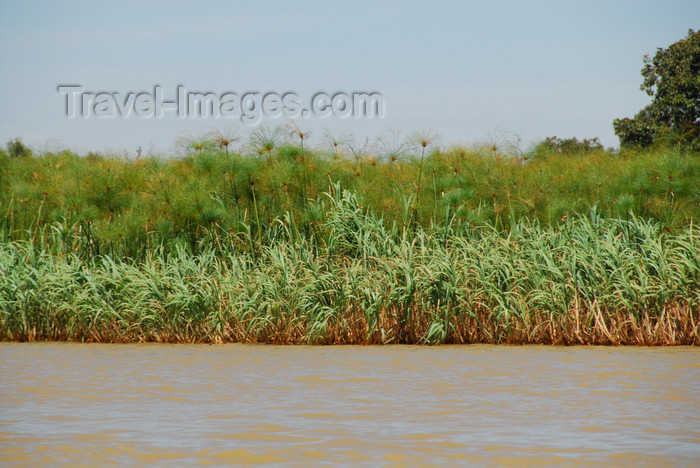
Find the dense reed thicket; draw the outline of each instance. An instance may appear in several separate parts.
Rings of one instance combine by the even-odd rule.
[[[168,255],[158,246],[141,263],[107,255],[86,260],[56,244],[56,253],[37,249],[30,243],[5,243],[0,248],[0,286],[1,336],[5,339],[23,340],[44,339],[101,341],[245,341],[283,343],[410,343],[699,344],[700,262],[700,229],[691,224],[671,234],[663,231],[660,224],[633,217],[629,219],[603,219],[593,210],[587,217],[571,216],[556,227],[542,227],[538,221],[523,220],[504,233],[487,226],[462,228],[449,224],[427,231],[420,228],[411,232],[387,224],[359,205],[352,192],[337,192],[329,200],[330,206],[319,226],[327,241],[322,247],[312,240],[296,236],[281,219],[269,229],[267,243],[247,252],[240,250],[236,236],[211,239],[194,254],[180,246]]]
[[[497,147],[421,152],[409,157],[403,150],[343,155],[336,144],[326,152],[305,150],[302,145],[277,144],[273,133],[259,133],[257,151],[241,154],[229,149],[230,140],[191,145],[189,155],[178,159],[80,156],[67,152],[36,157],[0,157],[0,197],[3,212],[0,247],[0,340],[156,341],[244,341],[286,343],[409,343],[700,344],[700,231],[694,223],[700,209],[700,163],[697,156],[669,149],[617,154],[600,149],[574,155],[537,150],[524,154],[501,154]]]
[[[167,159],[158,157],[131,159],[91,154],[84,158],[69,152],[32,157],[0,157],[0,242],[59,237],[70,250],[86,255],[108,254],[141,259],[152,249],[162,245],[168,251],[180,244],[194,250],[199,241],[214,231],[220,234],[250,232],[259,241],[282,218],[294,231],[304,235],[319,235],[317,225],[322,222],[328,202],[323,195],[334,182],[361,195],[362,203],[384,218],[388,225],[428,227],[441,224],[488,225],[504,231],[521,220],[536,220],[553,226],[574,213],[585,213],[593,204],[604,217],[627,217],[631,215],[661,222],[665,228],[676,230],[700,214],[700,157],[672,150],[655,150],[614,154],[603,149],[583,154],[564,154],[551,151],[511,154],[500,153],[497,147],[463,148],[426,152],[423,162],[418,144],[412,157],[405,144],[353,153],[310,151],[293,144],[277,145],[271,136],[242,154],[213,145],[196,144],[186,157]]]

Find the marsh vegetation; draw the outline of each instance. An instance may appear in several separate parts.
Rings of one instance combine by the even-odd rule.
[[[0,156],[0,337],[5,340],[37,340],[316,343],[413,343],[700,344],[698,327],[700,292],[700,158],[694,153],[668,147],[607,151],[594,141],[548,139],[526,152],[500,143],[439,149],[430,133],[403,140],[395,133],[373,145],[358,143],[346,135],[325,135],[323,149],[312,149],[308,134],[296,127],[293,133],[263,126],[247,138],[231,131],[180,140],[184,152],[180,157],[79,155],[66,151],[33,155],[14,146]]]

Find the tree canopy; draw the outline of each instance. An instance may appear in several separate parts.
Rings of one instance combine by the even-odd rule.
[[[700,149],[700,32],[696,32],[691,29],[685,38],[666,48],[659,48],[652,59],[648,54],[644,58],[644,65],[641,71],[643,81],[640,88],[653,98],[652,103],[645,107],[632,119],[626,118],[614,120],[613,125],[622,147],[648,146],[654,143],[676,143],[695,150]]]

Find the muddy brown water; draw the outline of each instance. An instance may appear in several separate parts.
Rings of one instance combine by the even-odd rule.
[[[291,465],[400,466],[434,465],[451,466],[555,466],[700,465],[700,349],[683,347],[665,348],[458,346],[430,347],[393,346],[377,347],[330,347],[230,345],[112,345],[56,343],[0,343],[0,464],[10,466],[76,465],[163,466]]]

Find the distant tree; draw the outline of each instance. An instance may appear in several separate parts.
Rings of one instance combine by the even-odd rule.
[[[649,117],[647,107],[635,115],[633,119],[628,118],[616,119],[613,122],[615,134],[619,137],[621,146],[626,148],[639,146],[644,147],[651,145],[654,141],[655,137],[661,130],[656,122]]]
[[[584,139],[580,142],[576,137],[564,139],[554,136],[552,137],[548,137],[538,143],[535,147],[534,152],[535,154],[555,152],[565,154],[582,154],[604,150],[604,148],[597,137],[590,139]]]
[[[28,157],[32,155],[32,151],[26,146],[22,143],[21,139],[17,138],[16,139],[7,143],[8,153],[11,158],[24,157]]]
[[[640,88],[653,98],[652,103],[647,106],[633,118],[614,119],[613,126],[622,147],[647,146],[653,143],[663,143],[676,142],[693,149],[700,149],[700,32],[695,32],[691,29],[685,38],[673,44],[666,49],[658,48],[653,60],[647,54],[644,58],[644,66],[641,71],[643,81]]]

